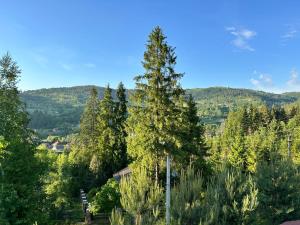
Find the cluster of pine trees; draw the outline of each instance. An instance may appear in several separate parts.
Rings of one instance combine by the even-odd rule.
[[[113,101],[111,90],[109,86],[106,88],[103,99],[99,100],[97,91],[94,87],[91,91],[91,95],[88,101],[82,116],[80,126],[80,132],[77,138],[75,138],[72,144],[73,147],[70,156],[79,173],[77,179],[83,181],[79,184],[84,184],[81,188],[87,189],[87,190],[105,183],[107,179],[112,177],[113,173],[127,166],[127,149],[125,140],[126,134],[125,127],[125,123],[127,116],[127,103],[124,86],[120,82],[117,92],[117,100]]]

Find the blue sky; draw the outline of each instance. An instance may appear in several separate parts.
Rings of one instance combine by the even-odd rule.
[[[300,79],[297,74],[300,69],[300,1],[296,0],[229,0],[204,0],[200,1],[184,0],[48,0],[39,1],[35,0],[17,1],[0,0],[0,55],[8,51],[18,63],[23,71],[20,83],[21,90],[56,87],[93,84],[103,86],[109,83],[114,88],[121,80],[129,89],[134,87],[133,76],[143,72],[141,63],[148,35],[155,26],[161,26],[168,38],[168,43],[176,48],[176,53],[178,57],[176,71],[186,73],[181,83],[184,88],[219,86],[224,86],[250,88],[274,92],[295,91],[300,91]]]

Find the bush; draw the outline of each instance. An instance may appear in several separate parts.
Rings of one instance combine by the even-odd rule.
[[[117,181],[112,178],[108,180],[106,184],[101,187],[92,200],[91,205],[91,212],[94,214],[101,212],[102,213],[109,213],[116,207],[120,207],[120,196],[119,185]]]

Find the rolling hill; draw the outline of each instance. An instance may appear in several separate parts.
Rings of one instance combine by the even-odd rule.
[[[36,130],[43,136],[50,134],[63,135],[78,131],[78,127],[81,115],[85,104],[89,96],[89,93],[92,86],[78,86],[74,87],[68,87],[44,89],[26,91],[21,93],[21,98],[25,103],[31,118],[30,127]],[[251,104],[256,105],[263,104],[267,104],[268,106],[292,103],[300,99],[300,93],[296,92],[280,94],[276,94],[246,89],[240,89],[220,87],[212,87],[208,88],[195,88],[186,90],[188,94],[192,94],[198,106],[198,112],[204,123],[213,125],[221,123],[227,115],[230,110],[233,110],[243,105]],[[105,87],[97,87],[100,99],[103,97]],[[113,96],[115,96],[115,90],[113,90]]]

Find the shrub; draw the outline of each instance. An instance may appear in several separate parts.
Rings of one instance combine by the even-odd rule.
[[[117,181],[112,178],[108,180],[106,184],[101,187],[92,200],[91,205],[91,212],[94,214],[101,212],[102,213],[109,213],[116,207],[120,207],[120,196],[119,185]]]

